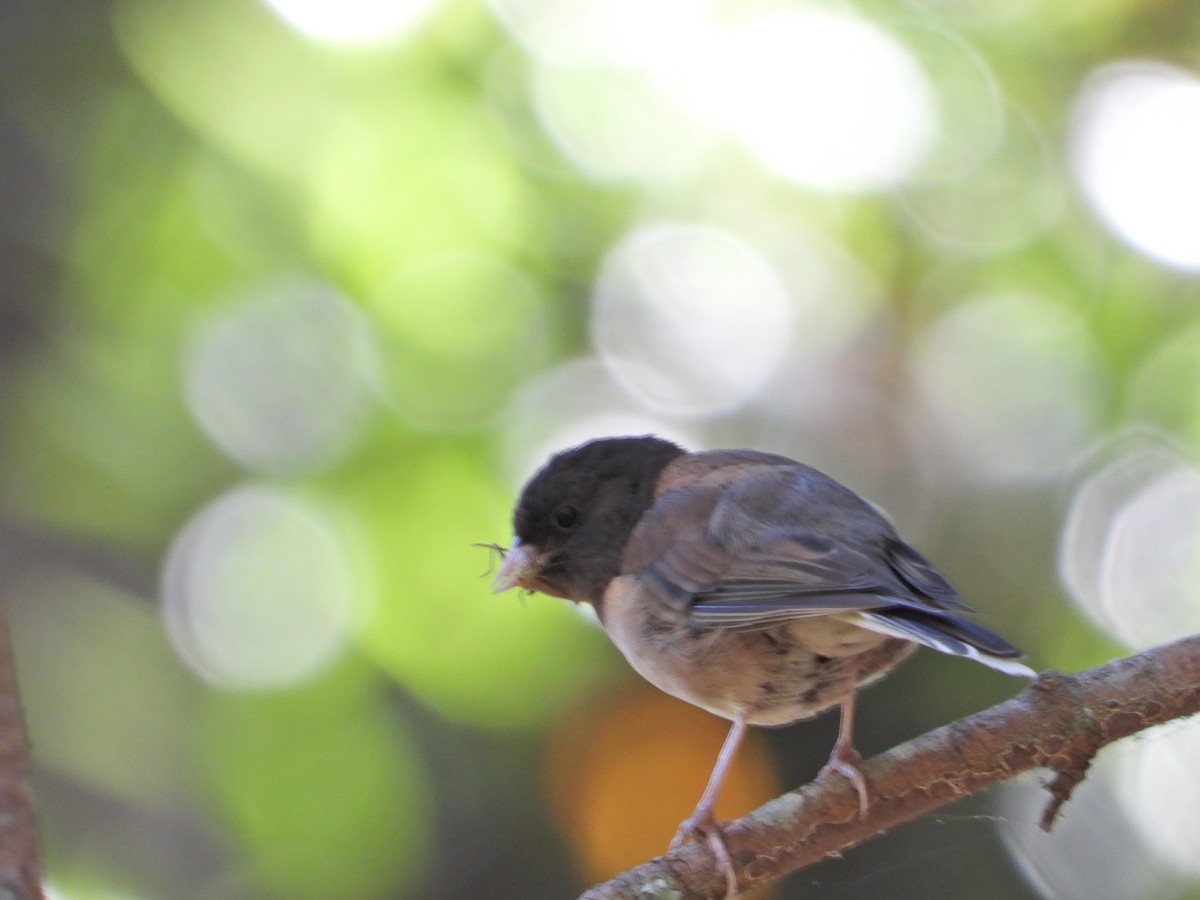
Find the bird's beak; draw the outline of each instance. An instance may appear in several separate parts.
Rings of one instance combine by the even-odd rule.
[[[515,538],[507,552],[492,584],[493,593],[503,592],[522,583],[527,579],[536,574],[539,564],[539,555],[533,547],[523,544],[519,538]]]

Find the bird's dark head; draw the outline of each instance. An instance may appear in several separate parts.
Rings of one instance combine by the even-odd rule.
[[[664,467],[685,451],[673,443],[651,436],[598,439],[556,454],[525,484],[513,514],[514,541],[492,586],[497,592],[518,586],[577,601],[597,603],[608,581],[616,575],[622,550],[635,525],[653,502],[656,485]]]

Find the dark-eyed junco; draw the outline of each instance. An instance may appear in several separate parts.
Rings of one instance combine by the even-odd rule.
[[[748,725],[780,726],[807,718],[840,704],[841,728],[829,762],[823,771],[842,772],[857,788],[862,816],[868,812],[868,793],[851,740],[855,689],[879,678],[924,645],[948,654],[969,657],[1008,674],[1032,676],[1014,646],[969,620],[953,586],[910,546],[874,507],[825,474],[783,456],[750,450],[688,452],[668,441],[648,436],[599,439],[554,455],[525,485],[513,515],[514,537],[492,586],[497,593],[516,586],[592,605],[609,636],[637,672],[660,689],[733,722],[697,808],[681,825],[672,848],[697,834],[706,837],[735,894],[736,877],[712,810],[721,783]]]

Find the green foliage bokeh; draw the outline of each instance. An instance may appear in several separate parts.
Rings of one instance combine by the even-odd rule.
[[[400,32],[355,45],[317,39],[256,0],[101,0],[7,12],[0,53],[0,583],[11,624],[33,743],[48,875],[60,897],[560,897],[580,888],[590,849],[555,823],[587,817],[548,809],[545,771],[576,771],[560,755],[591,710],[637,689],[601,632],[564,602],[488,593],[489,544],[507,542],[513,494],[540,456],[579,427],[633,422],[715,445],[753,445],[805,457],[881,500],[993,624],[1044,666],[1083,668],[1122,651],[1120,637],[1066,601],[1060,554],[1074,493],[1129,441],[1181,466],[1193,465],[1200,439],[1200,290],[1195,271],[1165,263],[1112,228],[1089,200],[1072,158],[1077,99],[1098,67],[1125,60],[1171,65],[1195,78],[1200,19],[1189,3],[1027,3],[695,4],[723,27],[797,9],[856,18],[905,48],[937,103],[941,139],[906,177],[874,190],[834,190],[790,180],[744,140],[693,117],[695,94],[646,60],[659,21],[648,13],[613,25],[627,4],[431,3]],[[677,270],[630,251],[628,270],[597,287],[624,237],[673,226],[742,242],[787,295],[790,350],[762,386],[716,409],[666,410],[653,394],[691,345],[692,333],[643,334],[614,313],[617,353],[592,330],[597,309],[658,289],[670,298]],[[937,833],[867,851],[804,885],[848,896],[1036,896],[1040,877],[981,820],[948,851]],[[220,501],[242,516],[240,488],[265,488],[339,559],[271,557],[269,536],[219,548],[220,573],[188,568],[185,597],[172,594],[171,554],[218,552],[187,531]],[[1012,689],[975,671],[947,685],[941,660],[868,694],[866,741],[884,747]],[[223,636],[212,584],[289,585],[343,588],[347,596],[312,597],[320,635],[272,609],[243,623],[263,654],[227,671],[192,657]],[[813,731],[774,737],[784,782],[811,777],[828,744]],[[311,663],[272,671],[272,648],[294,638]],[[729,337],[762,307],[731,289]],[[684,321],[659,295],[643,321]],[[654,805],[655,774],[633,787]],[[637,358],[645,338],[662,358]]]

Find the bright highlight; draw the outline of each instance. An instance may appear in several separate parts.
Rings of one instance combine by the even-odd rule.
[[[247,468],[274,473],[304,469],[323,463],[347,448],[359,436],[375,403],[377,361],[373,336],[364,318],[347,300],[321,284],[302,284],[273,289],[249,298],[201,321],[194,330],[184,372],[186,398],[190,411],[210,438],[230,457]]]
[[[714,414],[742,404],[764,385],[789,352],[795,309],[775,272],[755,250],[728,233],[693,225],[662,225],[633,232],[608,256],[597,285],[592,326],[596,348],[617,379],[649,409],[676,414]]]
[[[931,149],[939,127],[933,91],[925,74],[904,46],[865,19],[815,10],[794,10],[762,18],[730,36],[724,63],[709,70],[720,75],[719,85],[711,74],[701,85],[718,99],[714,114],[778,176],[812,187],[846,191],[884,190],[905,180],[922,162]]]
[[[1139,650],[1200,630],[1200,516],[1200,471],[1154,445],[1131,449],[1087,479],[1072,501],[1061,543],[1060,568],[1073,599],[1096,623],[1118,641]]]
[[[721,20],[708,3],[686,0],[662,3],[598,2],[548,3],[493,0],[498,16],[536,60],[532,89],[536,108],[548,132],[567,156],[593,176],[672,180],[703,170],[697,165],[723,134],[733,138],[776,176],[809,187],[829,191],[862,192],[888,189],[907,180],[931,152],[939,133],[938,103],[928,77],[908,48],[864,17],[815,9],[797,9],[758,15],[733,25]]]
[[[377,0],[262,0],[265,4],[296,30],[315,40],[332,43],[357,44],[380,42],[394,38],[411,27],[436,0],[390,0],[384,3]]]
[[[1200,79],[1185,71],[1161,64],[1124,62],[1100,69],[1087,81],[1077,102],[1073,132],[1072,161],[1078,181],[1100,218],[1125,242],[1163,263],[1183,269],[1200,270],[1200,130]]]
[[[345,548],[331,522],[315,507],[277,490],[261,487],[247,487],[230,492],[200,511],[182,530],[170,550],[164,573],[163,604],[169,635],[178,655],[199,675],[212,683],[231,688],[276,688],[304,681],[334,659],[347,640],[352,625],[353,581]]]

